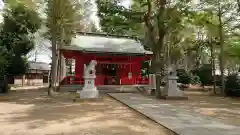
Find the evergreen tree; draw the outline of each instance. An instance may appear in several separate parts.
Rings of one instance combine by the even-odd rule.
[[[40,28],[41,24],[41,20],[39,17],[38,13],[33,10],[28,8],[22,4],[16,4],[18,5],[11,6],[7,9],[6,10],[3,16],[4,18],[4,23],[0,32],[0,46],[1,50],[0,55],[0,65],[1,75],[8,76],[15,76],[24,74],[26,72],[27,66],[26,61],[22,58],[34,47],[34,43],[33,41],[34,37],[33,34]]]

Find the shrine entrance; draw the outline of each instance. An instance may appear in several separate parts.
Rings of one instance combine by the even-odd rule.
[[[117,77],[117,65],[115,64],[99,64],[100,67],[101,65],[101,70],[99,70],[99,74],[102,76],[104,76],[104,85],[115,85],[120,84],[119,77]]]
[[[106,66],[102,67],[102,75],[107,76],[116,76],[116,64],[106,64]]]

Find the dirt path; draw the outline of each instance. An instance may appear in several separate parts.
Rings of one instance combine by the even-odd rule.
[[[0,134],[3,135],[170,135],[169,131],[157,124],[114,100],[106,96],[105,95],[102,101],[80,102],[73,102],[64,96],[59,96],[53,99],[46,99],[44,91],[29,91],[27,92],[17,92],[10,94],[10,100],[5,102],[1,101],[0,104]]]

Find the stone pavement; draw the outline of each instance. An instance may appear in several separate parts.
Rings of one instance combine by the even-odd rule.
[[[176,133],[180,135],[240,135],[240,127],[235,126],[223,123],[223,122],[218,119],[213,118],[198,114],[197,113],[185,110],[183,108],[175,106],[169,104],[161,103],[161,100],[158,100],[145,97],[137,93],[109,93],[110,96],[114,98],[128,106],[160,124]]]

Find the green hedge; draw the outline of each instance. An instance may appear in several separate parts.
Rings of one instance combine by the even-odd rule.
[[[202,66],[201,67],[196,69],[192,71],[192,74],[199,77],[202,87],[203,86],[213,85],[212,69],[212,68],[211,64],[206,64]]]
[[[178,80],[177,81],[178,83],[185,84],[185,85],[190,84],[191,80],[191,78],[189,74],[187,73],[185,69],[178,69],[176,70],[177,72]]]
[[[226,77],[226,83],[225,92],[227,96],[238,96],[239,98],[240,94],[240,79],[237,74],[233,74]]]

